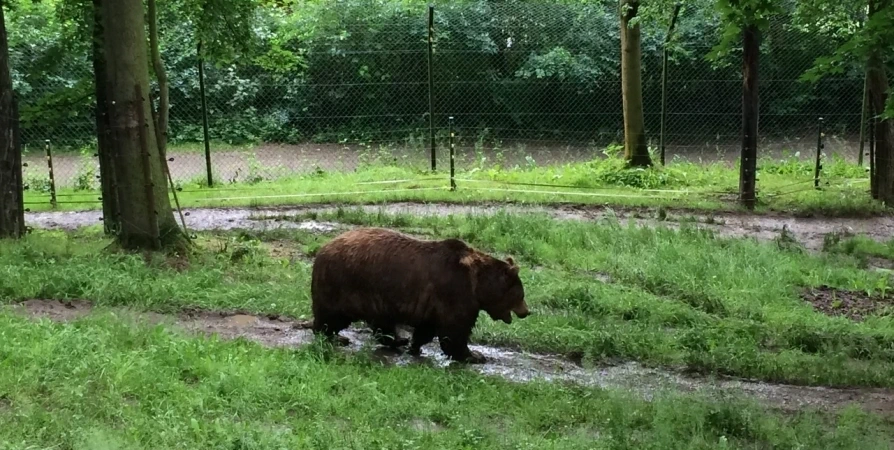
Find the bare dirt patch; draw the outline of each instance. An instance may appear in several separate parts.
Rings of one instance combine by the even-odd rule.
[[[408,214],[418,216],[435,215],[439,216],[468,214],[492,215],[501,211],[518,214],[531,213],[544,213],[557,220],[597,221],[615,218],[623,224],[630,222],[639,227],[653,227],[662,226],[676,229],[686,225],[712,231],[721,237],[752,238],[763,241],[774,241],[786,230],[786,234],[809,250],[816,251],[822,250],[826,236],[831,234],[862,235],[877,241],[888,241],[894,236],[894,217],[886,216],[863,218],[827,218],[815,217],[803,218],[778,215],[756,215],[727,212],[708,213],[682,210],[669,210],[661,213],[651,208],[615,208],[575,205],[545,206],[526,206],[507,204],[487,204],[469,205],[434,203],[397,202],[384,205],[367,205],[345,206],[346,209],[358,208],[371,213],[382,211],[388,214]],[[282,208],[197,208],[184,210],[188,228],[199,231],[244,229],[258,231],[285,229],[294,229],[315,232],[332,232],[344,227],[340,224],[295,218],[315,213],[336,212],[338,205]],[[25,214],[29,226],[51,229],[74,229],[84,226],[100,224],[101,211],[73,211],[69,212],[38,212]]]
[[[800,295],[804,300],[812,304],[816,310],[831,316],[843,316],[855,321],[862,321],[868,316],[883,314],[889,314],[894,312],[894,300],[871,296],[864,292],[843,290],[827,286],[822,286],[806,290]]]
[[[529,382],[537,380],[571,383],[632,391],[649,399],[663,390],[698,391],[721,397],[731,394],[744,394],[784,411],[797,411],[805,409],[833,410],[856,404],[870,412],[894,419],[894,391],[883,389],[845,389],[774,384],[730,378],[714,379],[692,376],[661,369],[645,367],[635,362],[591,368],[561,356],[515,351],[483,345],[471,345],[472,349],[480,352],[490,360],[486,364],[465,366],[484,375],[497,376],[514,382]],[[118,308],[113,312],[131,315],[154,324],[164,324],[193,333],[219,336],[225,339],[247,339],[269,347],[297,347],[311,343],[314,339],[307,321],[298,321],[278,316],[259,316],[241,312],[220,312],[188,310],[175,315],[139,312]],[[347,351],[371,351],[374,358],[385,365],[403,366],[421,363],[438,367],[454,365],[442,355],[436,342],[423,347],[421,358],[373,345],[369,329],[353,327],[341,333],[352,341]],[[94,309],[88,301],[72,301],[30,300],[9,307],[14,311],[36,318],[46,318],[57,321],[71,321],[90,314]]]

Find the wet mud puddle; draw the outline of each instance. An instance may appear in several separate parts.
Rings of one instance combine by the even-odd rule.
[[[470,345],[472,349],[489,358],[486,364],[465,366],[486,376],[496,376],[515,382],[543,381],[572,383],[635,392],[648,399],[663,391],[703,392],[713,396],[736,394],[749,396],[773,407],[788,411],[795,411],[808,408],[825,410],[842,408],[856,403],[866,410],[894,420],[894,391],[882,389],[848,389],[783,385],[731,379],[712,379],[684,375],[669,371],[645,367],[634,362],[605,367],[587,368],[559,356],[527,353],[480,345]],[[189,332],[210,335],[215,334],[224,339],[244,338],[269,347],[296,347],[311,343],[314,338],[306,323],[273,316],[265,317],[245,314],[191,310],[174,315],[129,311],[124,308],[116,310],[152,323],[165,324]],[[373,343],[370,333],[365,328],[351,328],[341,333],[352,341],[346,351],[372,351],[373,357],[385,364],[403,366],[414,364],[424,364],[440,367],[455,365],[442,354],[436,342],[425,346],[420,357],[379,347]],[[69,321],[88,315],[93,311],[92,305],[85,301],[62,302],[42,300],[30,300],[6,308],[34,318],[46,318],[57,321]]]

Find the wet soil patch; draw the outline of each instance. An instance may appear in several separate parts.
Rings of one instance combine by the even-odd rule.
[[[308,219],[318,213],[332,213],[340,209],[360,209],[370,213],[407,214],[419,216],[434,215],[441,216],[462,214],[491,215],[502,211],[515,214],[544,213],[557,220],[597,221],[614,218],[624,224],[631,221],[638,227],[655,227],[659,225],[677,229],[685,225],[711,230],[720,236],[738,238],[747,237],[765,241],[775,241],[783,232],[811,251],[822,251],[826,236],[832,234],[863,235],[878,241],[888,241],[894,234],[894,216],[855,218],[794,217],[781,215],[760,215],[731,212],[706,212],[702,211],[646,208],[612,208],[597,206],[565,205],[549,206],[528,206],[517,204],[463,204],[396,202],[383,205],[313,205],[285,208],[197,208],[184,210],[187,226],[192,230],[202,231],[238,229],[260,231],[285,230],[300,230],[317,233],[332,233],[348,227],[342,224]],[[29,226],[41,228],[70,230],[100,223],[101,211],[30,212],[25,216]]]
[[[858,322],[863,321],[866,317],[876,315],[889,315],[894,314],[894,299],[868,295],[864,292],[838,289],[826,285],[805,290],[801,295],[802,299],[812,304],[816,310],[830,316],[842,316]]]
[[[894,420],[894,391],[886,389],[852,388],[845,389],[774,384],[726,377],[712,379],[656,368],[645,367],[633,361],[597,367],[582,367],[580,358],[534,353],[482,345],[470,345],[472,349],[481,353],[490,360],[485,364],[464,366],[484,375],[500,377],[515,382],[541,380],[632,391],[648,399],[662,391],[697,391],[721,398],[731,393],[747,395],[775,408],[791,412],[805,409],[832,410],[855,404],[869,411]],[[172,315],[135,311],[124,308],[112,308],[114,312],[130,315],[153,324],[163,324],[186,331],[206,335],[216,335],[225,339],[243,338],[266,346],[293,348],[311,343],[314,339],[308,321],[299,321],[275,315],[261,316],[239,311],[220,312],[191,309]],[[364,327],[353,327],[341,333],[352,342],[345,351],[371,350],[373,359],[390,366],[421,364],[438,367],[458,366],[445,358],[435,342],[424,347],[420,357],[413,357],[404,352],[385,349],[373,344],[371,333]],[[70,321],[90,314],[94,309],[88,301],[73,301],[29,300],[7,308],[34,318],[46,318],[57,321]]]

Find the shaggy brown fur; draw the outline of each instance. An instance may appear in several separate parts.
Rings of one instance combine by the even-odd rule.
[[[341,234],[320,248],[313,263],[311,293],[315,332],[332,338],[355,321],[364,321],[372,328],[380,344],[396,348],[411,343],[397,335],[396,325],[414,326],[410,354],[419,355],[421,347],[437,337],[442,351],[453,360],[477,363],[485,362],[485,357],[468,349],[468,341],[481,310],[485,311],[492,319],[512,323],[512,312],[521,319],[530,314],[524,298],[524,289],[518,274],[520,270],[511,257],[503,261],[470,247],[461,240],[424,241],[395,231],[378,228],[360,228]],[[344,345],[346,338],[339,338]]]

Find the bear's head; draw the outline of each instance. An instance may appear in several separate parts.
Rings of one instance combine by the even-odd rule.
[[[512,321],[513,312],[518,318],[522,319],[528,316],[530,312],[526,303],[524,288],[519,276],[519,268],[510,256],[505,261],[490,257],[486,266],[480,269],[477,283],[476,296],[479,301],[479,305],[494,321],[502,321],[509,325]]]

